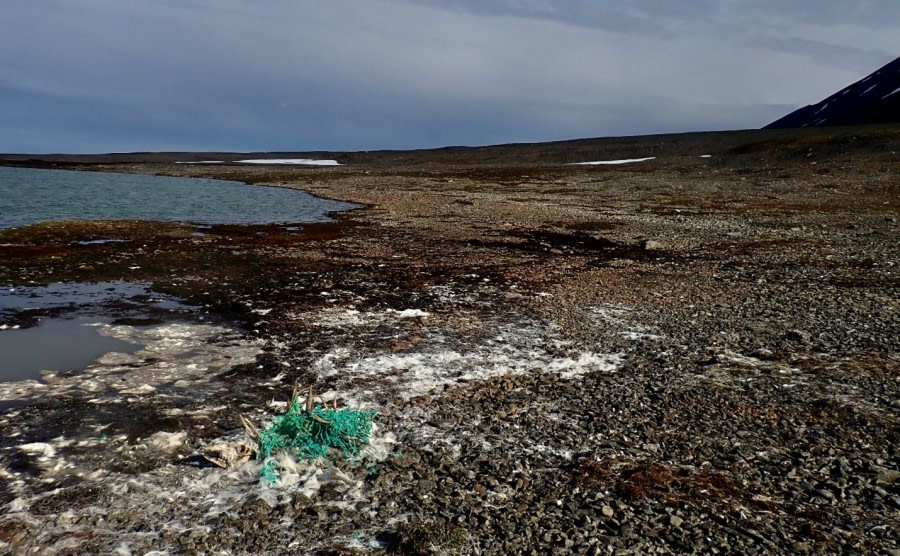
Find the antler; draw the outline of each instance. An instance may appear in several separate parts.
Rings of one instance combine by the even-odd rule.
[[[259,438],[259,430],[243,416],[244,415],[239,414],[239,418],[243,427],[244,427],[245,431],[248,436],[252,441],[257,442]]]

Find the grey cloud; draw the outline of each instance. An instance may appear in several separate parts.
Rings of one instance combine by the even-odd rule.
[[[696,32],[699,28],[707,33],[730,33],[741,28],[786,28],[797,23],[833,25],[859,25],[867,28],[896,29],[900,20],[900,4],[892,0],[858,0],[854,1],[796,0],[789,2],[782,0],[693,0],[689,2],[677,2],[669,0],[631,0],[626,2],[611,0],[469,0],[461,1],[439,0],[414,0],[418,3],[449,10],[462,11],[486,15],[524,17],[552,20],[569,24],[623,32]]]
[[[747,36],[744,40],[746,44],[757,47],[804,56],[819,63],[852,72],[859,72],[860,68],[869,68],[873,70],[893,60],[898,54],[878,48],[861,48],[839,44],[835,44],[820,40],[812,40],[796,37],[788,37],[767,33],[758,33]]]
[[[882,24],[866,27],[871,12],[862,10],[837,33],[773,3],[759,2],[741,13],[737,3],[708,0],[697,2],[486,1],[468,3],[334,0],[327,3],[301,3],[285,0],[252,3],[239,0],[41,2],[7,0],[0,26],[0,151],[96,150],[291,150],[404,148],[760,126],[783,114],[783,108],[815,101],[881,64],[893,36]],[[822,9],[817,17],[828,22],[839,9]]]

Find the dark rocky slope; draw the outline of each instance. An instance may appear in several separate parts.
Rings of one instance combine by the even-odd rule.
[[[815,104],[803,107],[765,126],[766,129],[775,129],[900,123],[900,58],[897,58],[868,76],[856,82]]]

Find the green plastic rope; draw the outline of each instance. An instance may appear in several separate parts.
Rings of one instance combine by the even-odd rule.
[[[310,412],[301,406],[300,399],[296,399],[283,416],[273,418],[270,426],[260,432],[258,458],[264,462],[260,474],[271,483],[278,480],[278,468],[272,456],[280,450],[287,450],[299,459],[313,460],[326,458],[331,449],[341,450],[345,458],[352,459],[358,456],[362,445],[368,443],[372,428],[372,421],[377,415],[377,411],[369,411],[346,409],[326,409],[317,404]]]

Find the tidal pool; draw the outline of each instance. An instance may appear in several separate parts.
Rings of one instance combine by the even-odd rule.
[[[136,344],[100,334],[96,326],[103,321],[90,317],[79,317],[71,319],[57,318],[46,319],[37,326],[23,329],[0,330],[0,381],[40,380],[43,371],[60,372],[81,370],[101,356],[110,352],[133,353],[142,347]]]
[[[99,327],[106,323],[126,319],[131,322],[158,322],[195,317],[199,307],[182,304],[176,298],[151,291],[149,284],[141,282],[100,282],[92,283],[60,282],[43,286],[9,287],[0,288],[0,382],[41,379],[43,371],[61,372],[81,370],[101,356],[110,352],[133,353],[142,345],[99,333]],[[36,326],[28,326],[36,321]]]

